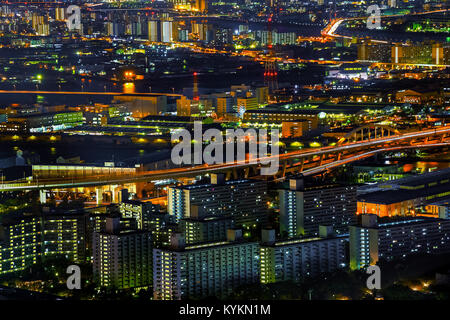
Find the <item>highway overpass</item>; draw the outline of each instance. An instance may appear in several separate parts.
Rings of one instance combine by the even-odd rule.
[[[193,177],[213,173],[226,173],[228,178],[236,178],[241,174],[247,177],[260,176],[261,162],[272,160],[279,162],[279,170],[273,178],[278,179],[282,178],[288,173],[302,173],[306,175],[316,174],[344,164],[359,160],[381,152],[413,148],[442,147],[449,146],[447,141],[450,136],[450,126],[439,128],[375,138],[370,139],[370,134],[360,137],[366,140],[352,142],[342,145],[297,151],[255,159],[251,162],[245,161],[238,161],[222,164],[206,165],[208,164],[164,170],[144,171],[138,172],[133,175],[129,175],[112,177],[108,175],[102,175],[77,178],[61,178],[35,179],[31,181],[3,182],[0,186],[0,191],[46,190],[108,185],[120,185],[128,183],[160,180],[174,178]]]

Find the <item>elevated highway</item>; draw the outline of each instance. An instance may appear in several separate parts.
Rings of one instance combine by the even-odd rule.
[[[261,162],[267,163],[269,160],[278,161],[280,170],[274,175],[275,179],[283,178],[288,173],[302,173],[306,175],[311,175],[326,171],[341,165],[366,158],[381,152],[405,149],[435,147],[446,147],[450,142],[446,141],[450,138],[450,126],[383,137],[370,138],[370,133],[366,140],[351,142],[343,145],[331,146],[313,149],[302,150],[276,155],[258,158],[251,161],[237,161],[220,164],[208,165],[206,164],[172,169],[148,171],[142,171],[132,175],[115,176],[101,175],[78,178],[52,178],[42,179],[36,178],[30,181],[3,182],[0,186],[0,192],[9,191],[40,190],[61,189],[93,186],[112,185],[120,185],[128,183],[160,180],[174,178],[193,177],[211,173],[226,173],[228,178],[238,178],[239,176],[250,177],[260,176]]]

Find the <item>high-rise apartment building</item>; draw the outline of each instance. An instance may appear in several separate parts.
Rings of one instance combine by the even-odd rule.
[[[110,22],[106,22],[106,27],[107,35],[110,36],[123,36],[125,33],[125,24],[121,23],[123,22],[118,22],[108,21]]]
[[[238,113],[243,115],[244,114],[246,110],[251,110],[258,109],[258,105],[257,98],[255,97],[239,97],[236,99],[237,109]]]
[[[347,234],[349,226],[356,223],[356,208],[357,204],[356,195],[356,186],[351,186],[329,185],[310,187],[306,187],[302,179],[290,179],[289,189],[283,189],[279,190],[280,221],[280,231],[282,235],[290,238],[294,238],[300,236],[317,236],[319,233],[319,225],[328,225],[333,227],[334,231],[338,234]]]
[[[223,97],[217,97],[217,103],[216,112],[219,117],[223,116],[229,113],[233,113],[234,111],[234,101],[235,101],[234,97],[230,96],[225,96]]]
[[[64,7],[56,7],[55,10],[55,20],[60,21],[65,21],[66,18],[65,9]]]
[[[325,231],[318,237],[280,241],[275,241],[275,230],[263,230],[263,237],[260,251],[261,271],[261,283],[270,283],[284,281],[300,281],[313,276],[326,272],[331,272],[337,269],[345,267],[347,264],[346,245],[348,241],[348,236],[341,236],[337,237],[330,235]],[[324,225],[320,228],[328,229]]]
[[[89,259],[90,230],[89,225],[89,219],[87,215],[83,213],[65,214],[47,213],[43,213],[42,217],[30,216],[13,216],[4,218],[0,227],[0,274],[22,270],[26,267],[50,257],[63,256],[76,263],[83,262]]]
[[[358,60],[365,61],[388,62],[390,62],[391,56],[391,45],[387,44],[374,44],[366,42],[362,42],[364,43],[358,44],[357,50],[357,54]]]
[[[148,37],[149,41],[155,42],[159,42],[160,40],[159,36],[160,32],[159,27],[159,21],[155,20],[152,20],[148,21]]]
[[[208,1],[206,0],[195,0],[194,7],[194,9],[201,12],[206,13],[208,9]]]
[[[155,248],[163,246],[170,242],[170,234],[176,230],[179,227],[173,223],[171,217],[168,213],[160,211],[160,206],[151,203],[131,200],[126,200],[119,204],[119,209],[121,213],[121,219],[131,219],[136,221],[136,229],[141,230],[150,231],[152,235],[152,246]]]
[[[432,46],[424,44],[416,45],[410,45],[406,46],[398,44],[392,46],[391,54],[392,58],[392,63],[400,63],[423,64],[428,64],[432,63]]]
[[[170,187],[168,194],[168,212],[178,221],[183,218],[189,218],[194,215],[201,217],[215,216],[222,217],[232,217],[237,226],[247,226],[264,222],[267,211],[267,184],[265,181],[253,180],[236,180],[224,181],[224,176],[212,174],[213,177],[220,176],[215,181],[212,179],[212,183],[206,184],[197,184],[182,186]]]
[[[181,98],[176,101],[177,109],[177,116],[189,116],[198,115],[200,114],[201,104],[199,100],[190,99],[184,96],[181,97]]]
[[[269,92],[269,88],[265,86],[261,87],[257,87],[255,90],[255,94],[257,101],[258,104],[260,105],[264,105],[268,103]]]
[[[177,116],[210,116],[215,110],[213,106],[213,100],[208,96],[203,96],[199,97],[195,95],[195,84],[194,87],[194,95],[192,99],[188,98],[185,96],[181,96],[181,98],[176,100],[177,110]]]
[[[42,221],[42,258],[59,255],[63,255],[72,261],[77,262],[85,262],[87,255],[87,239],[90,235],[87,232],[87,216],[83,213],[79,214],[62,215],[52,214],[44,214]]]
[[[39,217],[18,217],[16,218],[4,218],[0,227],[0,275],[6,274],[23,270],[27,267],[37,262],[40,256],[42,243],[41,234],[41,222]]]
[[[404,45],[406,44],[386,44],[372,43],[365,41],[358,45],[358,60],[367,61],[373,61],[400,64],[420,64],[441,65],[446,64],[450,56],[449,54],[448,45],[440,43],[421,43]]]
[[[180,220],[180,225],[181,231],[188,245],[200,243],[217,241],[221,241],[226,240],[227,230],[234,227],[234,223],[231,217],[216,217],[212,216],[212,217],[195,218],[193,217]]]
[[[120,289],[142,287],[146,287],[152,285],[152,248],[151,233],[146,231],[120,230],[118,218],[112,218],[107,223],[107,228],[106,232],[95,232],[93,236],[93,270],[94,278],[98,285],[102,287],[108,287]]]
[[[158,42],[164,42],[169,43],[174,41],[178,41],[179,37],[178,36],[178,23],[170,18],[167,18],[159,20],[149,20],[147,24],[148,36],[149,41]]]
[[[377,216],[373,214],[364,214],[362,217],[362,222],[360,226],[350,226],[350,268],[356,269],[375,264],[382,259],[387,261],[408,256],[408,255],[421,253],[430,254],[437,254],[450,252],[450,220],[446,219],[420,217],[410,218],[385,218],[378,222]]]
[[[194,40],[209,42],[214,40],[215,33],[214,31],[214,27],[205,20],[205,21],[196,22],[192,22],[191,28],[192,32],[192,36]]]
[[[130,200],[124,200],[119,204],[119,208],[122,218],[131,218],[136,219],[137,223],[137,228],[140,230],[150,230],[151,226],[152,218],[155,214],[159,213],[160,207],[149,202],[145,202]]]
[[[45,17],[40,15],[36,13],[34,13],[33,12],[31,21],[32,23],[32,27],[36,32],[38,28],[38,25],[43,24],[44,24],[45,18]]]
[[[296,33],[294,32],[287,32],[269,31],[263,30],[265,31],[257,31],[255,32],[255,36],[256,40],[258,40],[262,46],[264,46],[268,44],[271,36],[271,43],[274,45],[295,45],[297,40]]]
[[[242,231],[238,230],[229,230],[228,241],[209,243],[189,246],[185,246],[183,239],[174,239],[172,249],[153,249],[154,273],[153,283],[154,287],[154,298],[160,300],[178,300],[187,298],[226,297],[236,288],[242,285],[255,283],[259,282],[259,244],[255,242],[241,242]]]
[[[172,20],[161,20],[161,42],[165,42],[168,43],[179,40],[178,39],[177,30],[177,25],[175,24],[177,23]]]

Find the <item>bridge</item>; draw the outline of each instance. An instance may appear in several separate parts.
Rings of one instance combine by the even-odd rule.
[[[407,146],[403,146],[391,147],[383,148],[367,152],[341,160],[333,161],[327,164],[322,165],[314,168],[304,170],[302,173],[305,176],[313,175],[322,173],[327,172],[336,167],[350,163],[356,161],[362,160],[373,156],[379,153],[387,152],[392,151],[397,151],[411,149],[436,148],[443,147],[450,147],[450,142],[444,142],[442,143],[431,143],[419,144]],[[284,177],[280,178],[284,180]]]
[[[404,149],[419,148],[444,147],[450,146],[448,140],[450,133],[450,126],[426,130],[372,138],[365,135],[366,139],[359,141],[348,141],[341,145],[329,146],[320,148],[301,150],[282,154],[263,157],[250,161],[246,160],[210,165],[205,164],[201,165],[162,170],[142,171],[132,175],[121,175],[117,176],[103,175],[94,175],[80,178],[60,177],[42,179],[38,178],[28,181],[3,182],[0,186],[0,192],[11,191],[38,190],[45,190],[110,185],[121,185],[129,183],[153,181],[174,178],[193,177],[213,173],[225,173],[228,179],[242,177],[246,178],[253,177],[260,177],[261,162],[268,163],[265,161],[276,160],[279,164],[279,170],[272,178],[277,179],[282,179],[289,173],[302,173],[306,175],[312,175],[328,171],[332,168],[369,157],[377,153]]]
[[[341,35],[336,33],[340,25],[345,21],[360,20],[369,18],[366,16],[364,17],[359,17],[343,18],[333,19],[322,31],[322,36],[325,36],[335,38],[339,37],[351,39],[353,37]],[[439,10],[426,11],[413,13],[410,15],[424,15],[436,13],[441,13],[450,11],[449,9],[437,9]],[[391,18],[404,17],[404,14],[394,14],[390,15],[382,15],[381,18]],[[388,41],[384,41],[380,40],[372,39],[371,42],[384,43],[388,43]]]
[[[392,135],[398,135],[401,133],[397,129],[384,125],[374,124],[372,125],[366,125],[355,129],[346,134],[345,136],[338,140],[338,145],[342,145],[345,142],[353,142],[362,141],[379,138],[388,137]]]
[[[125,95],[150,96],[159,96],[163,95],[164,96],[181,97],[183,94],[167,93],[138,93],[114,92],[104,91],[106,92],[90,91],[83,91],[79,92],[75,91],[53,91],[31,90],[0,90],[0,94],[39,94],[74,95],[112,95],[116,96]]]

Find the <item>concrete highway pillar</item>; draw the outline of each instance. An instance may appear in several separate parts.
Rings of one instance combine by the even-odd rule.
[[[119,186],[117,185],[112,185],[111,188],[112,201],[113,203],[117,203],[118,201],[117,202],[118,195],[116,191],[117,187]]]
[[[97,205],[101,205],[103,201],[103,189],[101,188],[96,188],[96,201]]]
[[[322,154],[320,157],[320,161],[319,166],[322,166],[324,158],[325,158],[325,154]]]
[[[45,204],[46,202],[46,191],[44,190],[40,190],[39,192],[39,196],[40,202],[41,204]]]
[[[248,167],[244,169],[244,175],[246,179],[249,177],[250,167]]]
[[[300,171],[301,173],[304,169],[305,157],[302,157],[300,167]]]
[[[234,169],[233,167],[232,171],[234,180],[237,180],[238,178],[238,173],[235,167]]]
[[[281,177],[285,177],[286,173],[287,164],[287,160],[283,162],[283,164],[281,172]]]

